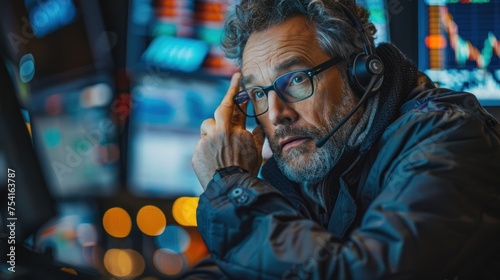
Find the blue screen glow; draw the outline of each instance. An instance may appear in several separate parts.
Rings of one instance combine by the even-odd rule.
[[[72,22],[76,17],[76,8],[72,0],[51,0],[41,1],[25,0],[25,4],[28,12],[34,35],[38,38],[43,37]]]

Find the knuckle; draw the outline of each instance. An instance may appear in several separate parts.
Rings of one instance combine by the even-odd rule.
[[[202,122],[201,127],[206,127],[207,126],[210,119],[206,119]]]
[[[208,130],[211,127],[214,122],[214,120],[210,118],[211,119],[205,119],[202,123],[200,127],[201,130],[204,131]]]

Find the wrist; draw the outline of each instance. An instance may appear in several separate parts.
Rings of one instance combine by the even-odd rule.
[[[233,164],[233,166],[223,167],[225,168],[220,168],[216,170],[213,176],[213,181],[216,182],[227,176],[239,173],[248,173],[248,171],[238,166],[234,166]]]

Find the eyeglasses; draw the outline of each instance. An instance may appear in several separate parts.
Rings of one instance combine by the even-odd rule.
[[[239,92],[233,97],[233,101],[242,112],[244,112],[247,117],[253,117],[261,115],[268,111],[268,95],[269,91],[274,90],[279,97],[284,101],[288,103],[298,102],[306,99],[313,95],[314,90],[313,77],[314,76],[335,65],[342,60],[340,57],[336,56],[311,69],[299,70],[289,72],[278,77],[274,81],[270,86],[264,87],[257,86],[246,88]]]

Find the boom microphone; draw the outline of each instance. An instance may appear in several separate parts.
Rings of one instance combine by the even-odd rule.
[[[330,133],[329,133],[324,137],[317,141],[315,145],[319,148],[323,146],[333,135],[335,133],[345,124],[360,107],[368,98],[370,93],[375,85],[378,81],[384,75],[373,75],[371,78],[370,82],[365,92],[362,97],[354,108],[334,127]]]

